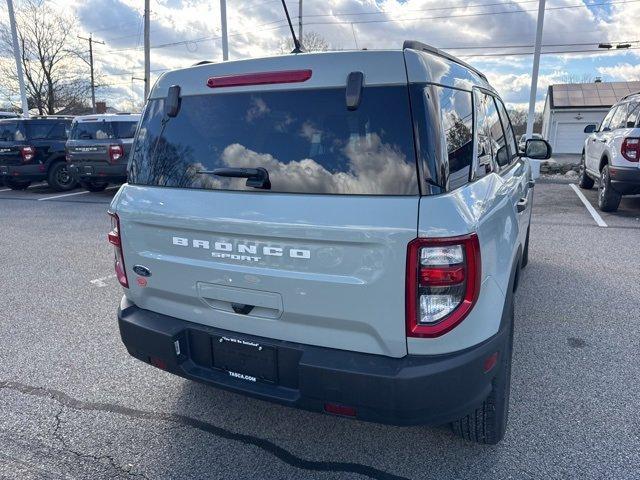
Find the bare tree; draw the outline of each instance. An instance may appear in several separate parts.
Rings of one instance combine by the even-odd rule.
[[[560,79],[560,83],[566,84],[589,83],[594,82],[594,77],[586,72],[582,74],[567,74],[563,75]]]
[[[77,42],[75,18],[61,15],[42,0],[26,0],[16,12],[16,18],[29,106],[38,110],[39,114],[53,114],[69,105],[86,104],[90,88],[86,73],[84,54]],[[0,22],[0,89],[7,100],[14,101],[18,90],[18,80],[12,53],[12,39],[9,24]]]
[[[314,31],[311,31],[304,33],[301,42],[307,52],[322,52],[330,50],[336,50],[336,48],[332,47],[328,41],[320,34]],[[288,38],[282,41],[279,48],[281,54],[290,53],[294,47],[292,38]]]

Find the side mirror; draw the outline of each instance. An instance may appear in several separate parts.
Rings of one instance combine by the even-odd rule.
[[[177,85],[173,85],[169,87],[167,96],[165,100],[165,112],[167,116],[171,118],[176,117],[180,109],[180,86]]]
[[[584,133],[589,134],[590,134],[596,131],[597,129],[597,125],[593,124],[588,124],[590,125],[586,125],[584,129]]]
[[[552,148],[550,144],[545,140],[541,139],[529,139],[526,141],[525,152],[525,156],[532,159],[543,160],[549,159],[552,154]]]

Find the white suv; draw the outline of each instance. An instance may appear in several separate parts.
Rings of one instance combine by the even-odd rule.
[[[582,155],[579,184],[582,189],[592,189],[595,180],[599,178],[599,187],[598,206],[603,211],[616,211],[623,195],[640,194],[640,92],[625,97],[611,108],[598,129],[595,125],[588,125],[585,129],[585,133],[591,133],[586,140]]]

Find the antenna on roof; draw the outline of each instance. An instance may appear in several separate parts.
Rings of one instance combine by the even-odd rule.
[[[286,16],[290,29],[294,44],[294,48],[291,53],[301,53],[305,52],[305,50],[299,39],[296,36],[294,30],[288,10],[286,5],[285,0],[281,0]]]

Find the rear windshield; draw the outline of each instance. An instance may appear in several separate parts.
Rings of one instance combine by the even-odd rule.
[[[70,139],[75,140],[100,140],[124,138],[133,138],[137,124],[135,121],[130,122],[118,121],[106,121],[105,120],[92,122],[74,122],[71,132]]]
[[[1,121],[0,124],[0,141],[5,142],[24,141],[26,138],[23,122]]]
[[[147,105],[130,163],[129,181],[133,184],[201,189],[266,191],[246,186],[247,178],[230,178],[207,173],[219,168],[264,168],[268,172],[272,191],[298,193],[399,195],[417,195],[418,189],[411,117],[409,109],[407,87],[364,87],[360,107],[351,112],[346,108],[344,88],[246,93],[233,93],[182,97],[179,115],[169,119],[164,112],[164,99],[151,100]]]

